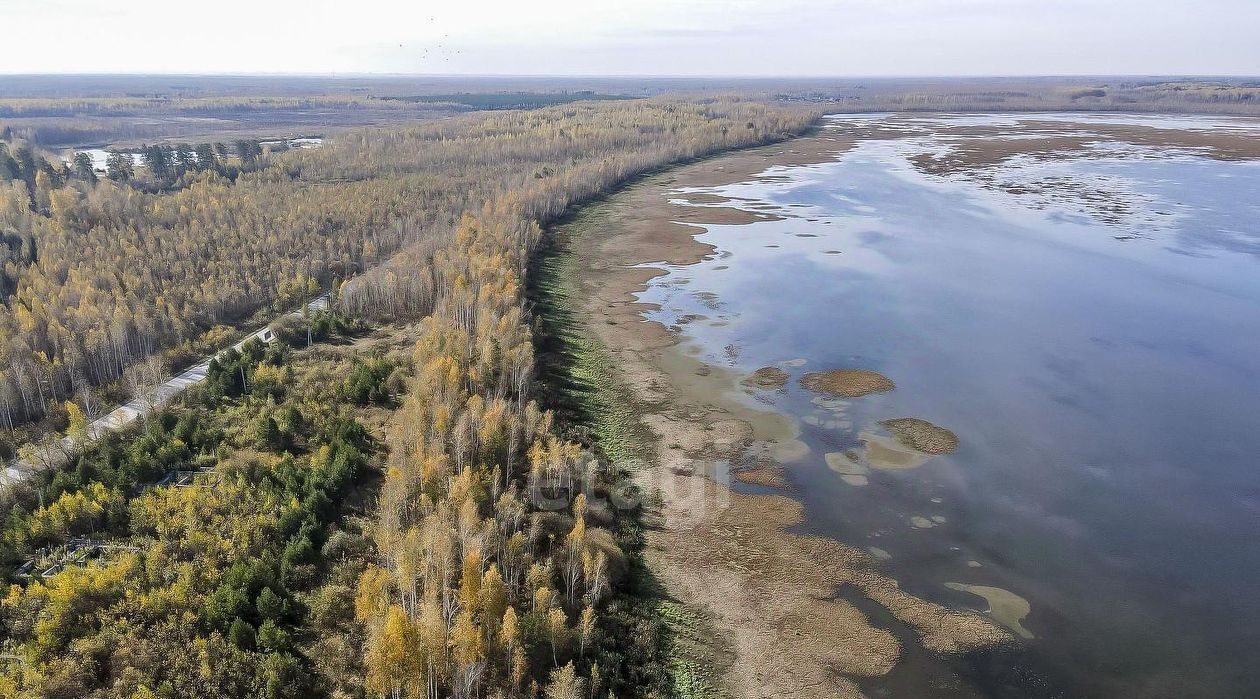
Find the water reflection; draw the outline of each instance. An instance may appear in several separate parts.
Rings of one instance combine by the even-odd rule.
[[[720,250],[711,260],[673,270],[653,282],[643,299],[661,305],[651,316],[679,329],[711,363],[733,365],[745,372],[776,365],[790,373],[785,389],[755,396],[799,418],[811,455],[787,469],[810,513],[806,529],[878,551],[883,564],[912,594],[988,613],[1024,637],[1030,650],[1075,684],[1101,696],[1239,696],[1260,693],[1260,603],[1260,467],[1260,200],[1260,165],[1149,144],[1086,149],[1070,157],[1013,157],[969,173],[931,173],[916,165],[914,156],[944,148],[933,134],[944,125],[1014,129],[1025,117],[907,118],[902,135],[865,140],[832,164],[776,168],[770,177],[705,191],[784,218],[736,226],[712,226],[699,238]],[[870,369],[893,379],[895,391],[832,402],[797,385],[806,371],[842,368]],[[1076,134],[1100,125],[1157,124],[1162,129],[1254,129],[1254,121],[1226,119],[1037,116]],[[927,420],[957,434],[957,450],[930,457],[891,435],[879,422],[904,416]],[[881,117],[845,119],[839,128],[867,128]]]

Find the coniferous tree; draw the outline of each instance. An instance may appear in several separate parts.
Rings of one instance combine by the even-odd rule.
[[[97,176],[94,169],[91,156],[86,153],[79,152],[74,155],[73,164],[73,176],[77,179],[93,184],[97,182]]]
[[[109,151],[106,162],[106,171],[108,179],[118,182],[128,182],[134,175],[134,169],[131,157],[127,154],[116,151]]]

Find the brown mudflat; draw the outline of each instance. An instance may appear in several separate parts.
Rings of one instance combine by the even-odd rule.
[[[952,453],[959,445],[958,437],[950,430],[918,418],[907,417],[886,420],[879,422],[901,443],[922,453],[937,455]]]
[[[758,369],[751,375],[743,380],[743,384],[765,388],[777,388],[783,386],[789,380],[789,374],[781,368],[775,367],[763,367]]]
[[[790,485],[786,479],[786,473],[782,466],[774,463],[761,463],[733,472],[733,477],[740,482],[748,484],[772,488],[787,489]]]
[[[892,381],[883,375],[873,371],[861,369],[841,369],[804,374],[799,383],[808,390],[838,397],[853,398],[875,393],[890,391],[895,387]]]

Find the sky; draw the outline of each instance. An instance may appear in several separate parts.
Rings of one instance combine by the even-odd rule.
[[[1260,0],[443,0],[0,0],[0,73],[383,73],[529,75],[746,75],[750,76],[1127,74],[1260,75]]]

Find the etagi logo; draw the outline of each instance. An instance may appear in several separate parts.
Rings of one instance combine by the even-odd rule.
[[[601,463],[585,470],[585,476],[543,475],[529,478],[527,495],[530,505],[539,511],[561,511],[567,509],[579,493],[585,495],[588,507],[605,508],[623,512],[642,510],[658,511],[666,507],[682,509],[692,514],[700,514],[711,509],[721,510],[729,506],[731,497],[730,467],[727,461],[695,459],[664,466],[635,459],[614,463]]]

